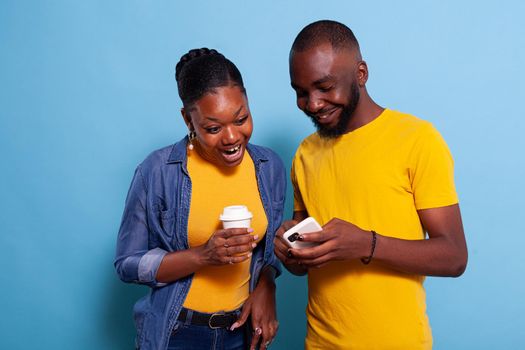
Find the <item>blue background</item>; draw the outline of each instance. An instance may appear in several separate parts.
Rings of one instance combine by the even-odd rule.
[[[328,18],[344,22],[355,31],[370,69],[369,92],[380,105],[414,114],[433,122],[446,139],[456,159],[456,178],[470,254],[467,272],[459,279],[427,278],[428,306],[436,349],[523,349],[525,345],[522,329],[525,323],[523,234],[524,124],[523,120],[525,43],[524,3],[519,1],[262,1],[256,2],[234,1],[75,1],[3,1],[0,6],[0,264],[3,274],[0,292],[0,347],[4,349],[132,349],[134,333],[131,314],[133,302],[148,291],[145,287],[121,284],[112,267],[117,228],[134,168],[150,151],[176,141],[185,134],[174,78],[174,65],[188,49],[205,46],[217,48],[238,65],[244,76],[255,124],[253,142],[275,148],[288,166],[299,141],[314,130],[309,121],[297,108],[289,83],[287,59],[290,45],[300,28],[314,20]],[[301,349],[305,330],[306,280],[286,274],[278,282],[278,298],[281,327],[273,349]],[[292,197],[289,190],[286,216],[290,217]]]

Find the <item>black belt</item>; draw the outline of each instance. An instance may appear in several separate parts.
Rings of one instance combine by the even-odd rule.
[[[207,326],[213,329],[220,328],[229,328],[238,320],[239,313],[234,311],[232,312],[219,312],[211,314],[197,312],[192,310],[191,318],[188,322],[189,310],[183,307],[178,317],[179,321],[193,325]]]

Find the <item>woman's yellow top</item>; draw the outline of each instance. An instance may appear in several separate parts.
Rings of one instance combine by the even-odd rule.
[[[234,205],[246,205],[253,216],[251,223],[253,230],[252,235],[259,235],[257,244],[264,236],[268,223],[258,188],[254,164],[247,151],[240,165],[232,168],[219,167],[203,159],[196,150],[188,151],[188,161],[187,166],[192,184],[192,189],[188,225],[188,236],[190,248],[205,244],[215,231],[223,228],[219,217],[224,207]],[[195,273],[190,289],[183,306],[193,310],[208,313],[233,310],[239,308],[249,296],[250,265],[251,258],[241,263],[231,265],[213,266],[204,267]]]

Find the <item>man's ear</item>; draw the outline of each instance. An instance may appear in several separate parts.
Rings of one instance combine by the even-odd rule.
[[[185,123],[187,126],[189,130],[194,130],[194,127],[193,127],[190,115],[188,114],[184,107],[182,107],[180,111]]]
[[[366,83],[368,79],[368,69],[367,65],[365,61],[359,61],[357,65],[357,80],[359,87],[365,87]]]

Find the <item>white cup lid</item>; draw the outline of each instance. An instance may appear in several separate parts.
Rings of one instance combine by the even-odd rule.
[[[224,207],[223,212],[220,216],[220,220],[223,221],[231,221],[251,219],[253,217],[252,213],[248,211],[247,206],[243,205],[236,205],[232,206]]]

